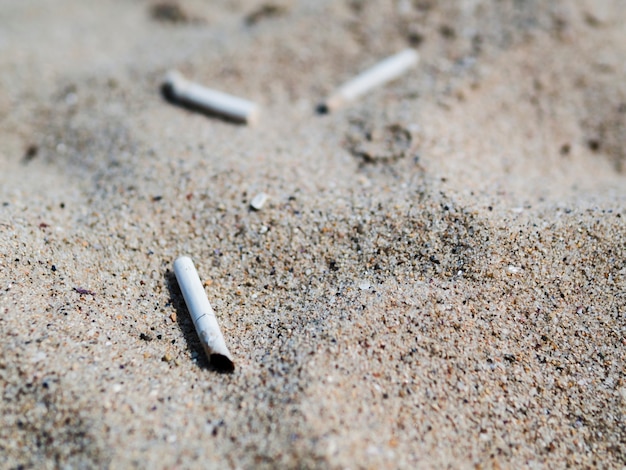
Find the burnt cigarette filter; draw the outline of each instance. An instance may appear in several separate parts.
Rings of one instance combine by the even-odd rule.
[[[220,371],[229,372],[234,371],[234,364],[221,332],[214,312],[211,306],[192,260],[188,257],[182,255],[174,263],[174,269],[176,277],[188,309],[201,342],[212,365]]]
[[[173,101],[189,106],[194,107],[213,114],[222,116],[230,120],[249,124],[253,125],[257,123],[259,115],[259,108],[255,103],[226,93],[208,88],[188,80],[177,71],[170,71],[166,76],[164,83],[164,90],[167,97]]]
[[[387,58],[345,83],[332,94],[321,106],[322,110],[329,112],[339,108],[345,104],[358,98],[375,88],[399,77],[417,64],[419,59],[418,53],[412,49],[407,49]]]

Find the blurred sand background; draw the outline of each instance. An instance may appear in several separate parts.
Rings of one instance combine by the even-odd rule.
[[[317,0],[183,0],[168,6],[149,1],[3,0],[0,9],[0,468],[493,468],[624,467],[626,456],[626,9],[624,0],[399,0],[395,1]],[[234,375],[213,371],[204,357],[171,270],[174,259],[185,253],[194,259],[237,365]],[[198,82],[260,103],[262,120],[252,129],[172,106],[159,93],[162,77],[172,67]],[[315,106],[341,82],[404,47],[415,47],[422,57],[419,66],[404,77],[331,115],[316,115]],[[249,210],[250,199],[262,191],[272,196],[261,212]]]

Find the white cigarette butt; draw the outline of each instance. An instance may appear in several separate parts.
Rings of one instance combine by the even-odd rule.
[[[234,121],[246,123],[252,125],[257,123],[259,115],[259,110],[257,105],[250,101],[215,90],[210,89],[186,79],[177,71],[170,71],[166,76],[164,84],[165,94],[175,101],[198,108],[211,113],[220,115]]]
[[[345,83],[326,100],[322,106],[326,112],[330,112],[363,95],[374,88],[382,85],[398,77],[416,65],[419,59],[418,53],[412,49],[407,49],[387,58]]]
[[[188,257],[182,255],[174,263],[174,271],[186,304],[201,342],[213,366],[222,371],[232,372],[234,368],[232,357],[226,345],[215,316],[192,260]]]
[[[260,193],[255,196],[251,201],[250,206],[255,210],[261,210],[264,204],[265,204],[269,197],[266,193]]]

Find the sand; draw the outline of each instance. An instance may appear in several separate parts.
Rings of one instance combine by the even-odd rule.
[[[181,0],[175,7],[143,1],[28,0],[0,5],[0,454],[1,468],[493,468],[623,467],[626,463],[626,93],[626,12],[621,1],[335,1]],[[171,269],[181,254],[193,257],[237,367],[233,375],[216,372],[204,356]],[[258,103],[263,110],[257,127],[238,125],[170,104],[159,94],[163,75],[176,68],[190,79]],[[411,46],[422,56],[419,66],[403,77],[332,114],[318,115],[315,108],[335,87],[386,56]],[[271,196],[260,211],[250,210],[251,198],[263,192]]]

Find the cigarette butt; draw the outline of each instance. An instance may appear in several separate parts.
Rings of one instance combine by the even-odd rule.
[[[234,364],[221,332],[214,312],[209,302],[193,262],[189,257],[181,256],[174,263],[174,269],[176,277],[188,309],[201,342],[212,365],[219,370],[226,372],[234,372]]]
[[[345,83],[338,89],[319,107],[326,112],[329,112],[337,109],[348,102],[356,99],[369,91],[390,81],[400,76],[418,63],[419,57],[418,53],[412,49],[407,49],[387,58]]]
[[[206,111],[210,113],[220,115],[233,121],[246,123],[249,125],[254,125],[258,122],[259,114],[259,108],[255,103],[232,95],[208,88],[196,83],[190,81],[185,78],[177,71],[170,71],[166,76],[163,89],[167,97],[174,101]]]
[[[253,209],[257,211],[261,210],[264,205],[268,199],[270,197],[265,193],[258,193],[252,200],[250,204],[250,205]]]

